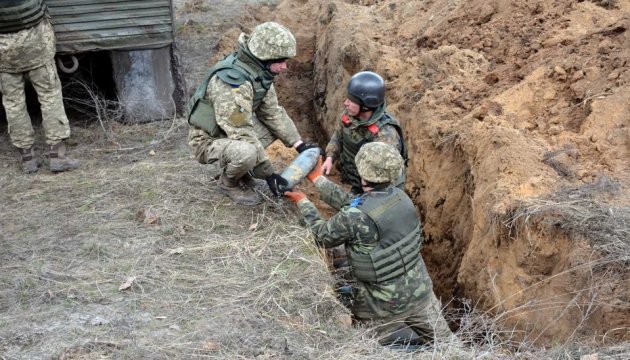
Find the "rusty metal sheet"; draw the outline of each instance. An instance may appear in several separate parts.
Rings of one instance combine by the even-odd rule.
[[[46,0],[57,37],[57,51],[63,53],[75,53],[99,50],[158,48],[170,44],[174,41],[173,28],[172,0]]]

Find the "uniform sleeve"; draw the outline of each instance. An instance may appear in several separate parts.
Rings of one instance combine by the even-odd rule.
[[[311,230],[319,247],[330,248],[349,243],[355,243],[359,244],[363,242],[372,243],[374,236],[374,224],[369,224],[370,220],[360,210],[350,207],[345,207],[327,221],[323,219],[312,202],[307,200],[299,202],[298,207],[307,224]]]
[[[244,141],[256,146],[258,153],[258,163],[267,159],[264,148],[258,139],[254,130],[252,118],[253,90],[250,83],[246,82],[238,87],[232,87],[221,80],[215,75],[211,80],[206,91],[206,98],[212,99],[215,110],[215,114],[217,123],[226,134],[229,139]]]
[[[383,142],[393,146],[399,151],[401,150],[401,143],[399,134],[395,127],[391,125],[387,124],[387,125],[383,126],[376,135],[374,139],[375,142]]]
[[[333,160],[338,160],[342,146],[341,140],[342,142],[341,131],[342,131],[340,122],[339,120],[337,127],[332,135],[330,140],[325,150],[327,157],[333,158]]]
[[[315,182],[314,184],[318,191],[320,195],[320,199],[335,209],[338,210],[347,205],[348,205],[354,196],[348,192],[344,191],[342,187],[323,176],[320,176]]]
[[[259,120],[266,125],[269,130],[288,147],[292,146],[295,143],[301,138],[293,121],[288,115],[283,107],[279,105],[275,88],[272,84],[255,113]]]

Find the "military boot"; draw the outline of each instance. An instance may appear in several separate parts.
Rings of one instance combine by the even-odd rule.
[[[79,161],[68,157],[65,154],[66,150],[65,143],[61,141],[53,146],[52,145],[49,152],[50,164],[50,171],[54,173],[58,172],[62,172],[78,168],[79,166]]]
[[[22,163],[22,170],[28,174],[37,172],[40,164],[39,160],[34,156],[34,152],[32,146],[26,149],[19,149],[21,157]]]
[[[251,173],[247,172],[246,174],[239,179],[240,184],[246,187],[256,191],[264,192],[268,187],[266,181],[254,177]]]
[[[224,194],[228,196],[236,203],[249,206],[258,205],[261,201],[261,197],[256,193],[252,189],[245,186],[240,183],[239,179],[232,179],[225,175],[223,172],[219,180],[219,191]]]

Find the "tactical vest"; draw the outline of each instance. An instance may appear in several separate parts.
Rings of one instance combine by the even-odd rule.
[[[374,221],[378,228],[379,242],[368,254],[360,254],[348,249],[348,259],[350,263],[353,276],[359,281],[380,283],[403,275],[418,263],[420,256],[421,243],[422,239],[419,220],[416,213],[415,207],[410,198],[401,189],[391,186],[382,192],[370,192],[360,196],[360,204],[355,206]]]
[[[342,151],[340,157],[341,164],[344,170],[342,174],[343,179],[353,185],[360,187],[360,177],[354,159],[359,150],[365,143],[372,142],[382,127],[386,125],[392,125],[396,130],[400,139],[400,150],[406,169],[408,158],[408,154],[401,127],[397,119],[390,114],[385,112],[382,117],[373,124],[357,129],[351,129],[349,125],[351,124],[349,119],[347,119],[348,123],[344,122],[344,119],[342,115]],[[404,183],[406,176],[402,176],[401,180],[393,182],[395,186],[401,185],[398,182]],[[361,137],[355,138],[358,130],[364,133]],[[403,169],[403,175],[407,172]]]
[[[211,101],[205,97],[208,85],[211,79],[215,74],[223,81],[229,85],[235,87],[241,86],[245,81],[249,81],[253,88],[254,98],[252,107],[255,112],[273,83],[273,76],[268,73],[263,67],[253,66],[241,60],[236,52],[235,52],[219,62],[210,69],[202,82],[186,105],[188,123],[196,126],[207,132],[212,138],[225,137],[224,133],[217,124],[213,105]]]
[[[16,32],[30,28],[36,25],[44,18],[46,11],[46,6],[42,0],[2,0],[2,4],[0,6],[0,33],[11,33]]]

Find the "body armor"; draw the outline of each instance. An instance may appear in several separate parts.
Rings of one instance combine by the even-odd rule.
[[[233,87],[238,87],[247,81],[251,82],[254,97],[252,108],[254,113],[271,87],[274,77],[268,70],[245,49],[241,48],[239,51],[229,55],[211,68],[202,82],[186,105],[187,115],[189,124],[197,126],[210,134],[210,136],[216,138],[221,136],[222,131],[216,122],[213,104],[211,100],[205,98],[207,86],[210,80],[215,74],[224,82]]]
[[[46,11],[46,6],[42,0],[3,0],[0,6],[0,33],[9,33],[18,32],[32,27],[36,25],[44,18]]]
[[[408,157],[406,144],[405,144],[401,127],[397,119],[385,111],[382,116],[375,122],[370,125],[363,126],[353,129],[344,122],[342,129],[342,151],[340,157],[341,164],[344,170],[342,174],[343,180],[349,182],[352,186],[361,187],[360,177],[354,160],[356,155],[361,147],[368,142],[372,142],[382,127],[386,125],[391,125],[395,127],[401,141],[401,155],[404,159],[403,177],[394,183],[395,186],[404,185],[405,179],[406,168]]]
[[[390,186],[383,191],[370,192],[359,196],[356,207],[373,220],[377,226],[379,235],[378,244],[367,254],[360,254],[349,249],[348,256],[353,275],[358,281],[380,283],[406,274],[408,270],[414,267],[420,258],[421,243],[422,239],[419,220],[413,202],[403,191],[393,186]]]

